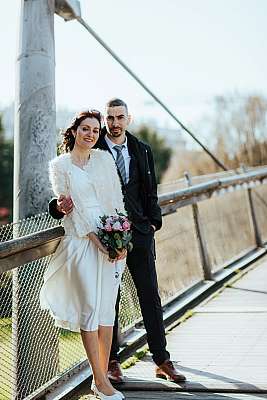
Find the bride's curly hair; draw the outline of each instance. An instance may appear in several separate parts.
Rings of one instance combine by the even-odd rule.
[[[73,149],[75,142],[75,138],[73,135],[72,131],[76,131],[79,126],[84,119],[89,118],[94,118],[98,120],[99,124],[100,131],[101,131],[102,119],[103,119],[101,113],[97,110],[92,109],[92,110],[81,111],[75,115],[67,129],[62,131],[61,134],[63,137],[62,142],[59,148],[60,152],[66,153],[71,151]]]

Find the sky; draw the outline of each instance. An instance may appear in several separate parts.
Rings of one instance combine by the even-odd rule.
[[[211,110],[214,96],[230,94],[234,92],[267,95],[267,81],[266,77],[267,65],[267,0],[134,0],[81,0],[82,15],[84,19],[113,50],[180,119],[185,125],[193,126]],[[65,108],[76,111],[86,108],[98,108],[103,110],[105,102],[112,97],[122,97],[127,103],[135,121],[153,120],[162,126],[175,127],[174,122],[122,68],[77,21],[66,22],[61,18],[55,15],[56,73],[56,100],[57,108]],[[15,91],[15,72],[21,0],[2,0],[0,18],[0,50],[1,54],[0,73],[1,77],[0,94],[0,109],[14,101]]]

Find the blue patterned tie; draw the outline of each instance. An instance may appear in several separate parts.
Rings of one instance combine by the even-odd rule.
[[[126,172],[124,159],[122,153],[122,149],[126,146],[124,145],[117,145],[112,148],[115,149],[117,153],[116,162],[117,167],[120,173],[123,183],[126,184]]]

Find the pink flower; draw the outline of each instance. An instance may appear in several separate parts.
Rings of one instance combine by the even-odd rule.
[[[118,221],[114,223],[113,226],[113,230],[116,231],[123,231],[123,229],[119,221]]]
[[[104,226],[104,230],[109,232],[112,231],[112,227],[110,223],[106,223]]]
[[[127,220],[123,222],[122,226],[124,231],[126,231],[130,229],[130,224]]]

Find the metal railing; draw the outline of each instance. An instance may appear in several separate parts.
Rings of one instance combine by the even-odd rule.
[[[65,379],[86,363],[86,358],[79,335],[55,328],[53,322],[48,313],[39,309],[39,292],[46,267],[64,232],[63,228],[54,220],[45,213],[20,222],[0,227],[0,313],[0,399],[22,398],[33,398],[61,379]],[[233,261],[264,245],[267,238],[267,168],[260,168],[236,176],[231,171],[228,176],[219,174],[211,179],[193,186],[191,176],[186,175],[185,183],[188,187],[167,193],[161,193],[159,197],[163,218],[163,228],[156,233],[157,253],[157,268],[159,284],[163,305],[166,305],[183,291],[204,279],[212,280],[215,272],[226,267]],[[135,289],[127,268],[123,278],[120,317],[121,330],[125,333],[142,318]]]

